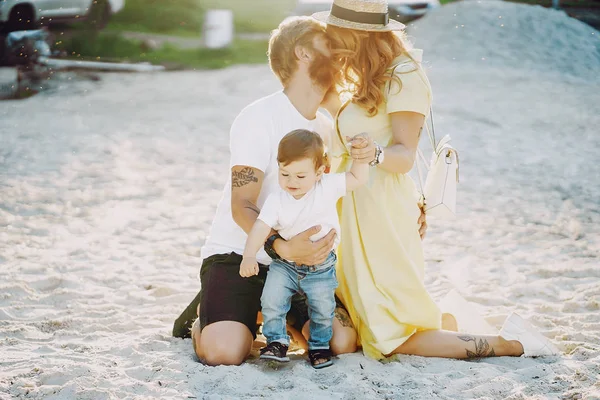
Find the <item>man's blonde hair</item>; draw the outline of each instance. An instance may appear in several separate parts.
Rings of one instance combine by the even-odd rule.
[[[268,56],[271,69],[285,87],[298,67],[298,60],[295,53],[295,48],[298,46],[306,47],[313,50],[313,39],[320,34],[325,34],[325,25],[318,21],[310,17],[292,17],[283,21],[278,28],[272,31],[269,42]]]

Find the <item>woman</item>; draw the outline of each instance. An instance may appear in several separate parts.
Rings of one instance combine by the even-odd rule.
[[[423,283],[424,265],[422,246],[417,223],[420,213],[417,203],[419,196],[414,183],[407,174],[412,168],[419,139],[432,99],[430,84],[421,66],[421,50],[409,50],[403,35],[394,33],[403,29],[403,25],[388,18],[386,0],[335,0],[331,12],[317,13],[313,17],[326,23],[333,60],[341,70],[342,76],[338,85],[350,93],[351,99],[341,107],[336,116],[337,135],[331,150],[338,172],[348,170],[351,160],[368,157],[372,164],[370,184],[345,197],[339,210],[342,230],[341,244],[338,250],[338,295],[345,306],[357,331],[365,354],[377,359],[396,354],[457,358],[500,356],[545,355],[542,349],[551,346],[518,316],[511,316],[499,336],[461,334],[441,329],[441,315],[438,307],[428,293]],[[367,131],[375,143],[374,151],[347,153],[347,139]]]

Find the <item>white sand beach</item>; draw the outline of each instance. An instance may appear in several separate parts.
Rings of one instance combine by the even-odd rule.
[[[301,354],[283,367],[253,359],[239,367],[208,367],[196,362],[190,340],[171,338],[172,322],[199,290],[200,251],[228,173],[228,129],[236,114],[247,104],[280,88],[267,66],[238,66],[222,70],[152,74],[102,74],[99,82],[57,78],[53,88],[27,100],[0,102],[0,399],[356,399],[600,399],[600,59],[600,33],[558,11],[508,3],[472,1],[447,6],[409,27],[416,47],[425,49],[424,58],[434,90],[434,111],[437,135],[451,134],[462,159],[458,218],[454,221],[431,221],[425,245],[427,264],[426,284],[436,300],[455,288],[497,329],[511,311],[519,312],[565,353],[561,356],[540,359],[496,358],[470,362],[405,356],[383,363],[365,358],[361,353],[340,356],[331,368],[315,371]]]

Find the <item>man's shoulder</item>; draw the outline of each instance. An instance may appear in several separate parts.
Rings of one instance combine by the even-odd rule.
[[[334,126],[333,121],[329,114],[319,110],[316,115],[316,119],[320,130],[332,130]]]
[[[317,119],[318,121],[323,123],[332,124],[333,122],[332,118],[330,117],[328,112],[325,112],[321,110],[323,109],[319,109],[316,114]]]
[[[255,133],[266,133],[269,131],[264,128],[269,126],[269,121],[273,119],[275,115],[279,115],[275,111],[277,102],[278,102],[282,92],[280,91],[259,99],[244,107],[236,117],[232,125],[231,130],[231,135],[247,134],[247,132],[251,131]]]
[[[282,99],[282,91],[278,91],[276,92],[258,99],[244,107],[238,116],[247,115],[264,115],[264,112],[272,112],[273,105],[279,103]]]

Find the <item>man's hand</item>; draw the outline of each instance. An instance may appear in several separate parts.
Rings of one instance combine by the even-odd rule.
[[[333,229],[324,237],[314,243],[309,238],[321,230],[321,226],[315,226],[295,236],[288,241],[280,240],[279,239],[274,242],[274,249],[280,257],[294,262],[299,265],[306,265],[311,266],[323,263],[327,258],[333,246],[336,234]]]
[[[376,148],[374,143],[371,137],[366,133],[361,133],[351,138],[346,136],[346,141],[352,145],[350,151],[353,161],[360,163],[369,163],[375,159]]]
[[[250,277],[254,275],[258,275],[259,271],[259,267],[256,258],[252,257],[243,257],[242,264],[241,262],[240,269],[240,276],[245,277]]]
[[[424,208],[424,205],[420,203],[419,206],[421,213],[417,221],[419,229],[419,234],[421,238],[421,240],[424,240],[426,234],[427,228],[426,216]]]

